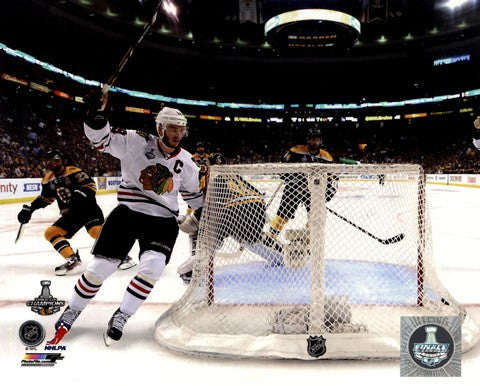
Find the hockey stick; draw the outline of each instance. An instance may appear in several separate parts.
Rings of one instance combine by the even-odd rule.
[[[282,185],[283,185],[282,182],[280,182],[272,195],[269,201],[266,205],[266,209],[268,209],[268,208],[273,201],[279,190]]]
[[[24,223],[21,223],[16,236],[14,243],[16,243],[19,239],[20,237],[23,233],[23,229]]]
[[[131,45],[122,58],[115,70],[111,75],[103,86],[102,93],[104,97],[104,101],[101,110],[104,110],[107,102],[105,97],[109,90],[114,85],[122,71],[125,66],[137,47],[139,46],[156,22],[159,12],[163,4],[164,0],[160,0],[157,5],[150,21],[145,24],[143,28],[142,32],[135,44]]]
[[[327,207],[327,210],[333,214],[349,224],[382,244],[387,245],[399,242],[399,241],[404,240],[403,239],[405,235],[402,233],[399,234],[394,236],[387,239],[382,239],[374,235],[363,228],[344,217],[339,214],[331,209]]]

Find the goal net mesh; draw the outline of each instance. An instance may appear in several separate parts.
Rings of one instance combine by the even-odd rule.
[[[430,223],[426,201],[424,173],[419,165],[256,164],[216,166],[212,168],[199,231],[191,283],[183,297],[157,320],[155,337],[163,346],[186,353],[225,356],[315,359],[308,338],[321,336],[325,340],[326,352],[320,358],[347,358],[398,357],[400,350],[400,316],[461,316],[463,321],[463,350],[470,348],[478,340],[479,332],[476,323],[467,316],[463,307],[453,299],[437,278],[433,263]]]

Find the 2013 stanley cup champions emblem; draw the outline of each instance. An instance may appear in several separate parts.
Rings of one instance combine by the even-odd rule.
[[[47,280],[41,280],[40,283],[42,287],[40,295],[33,300],[27,301],[26,304],[34,312],[44,316],[53,314],[59,311],[61,307],[65,306],[65,301],[60,301],[55,298],[51,295],[50,289],[51,281]]]
[[[160,195],[172,191],[173,187],[173,175],[168,169],[168,168],[158,163],[154,165],[149,166],[142,170],[139,180],[142,183],[145,190],[151,190]]]
[[[310,336],[307,340],[307,351],[310,356],[317,358],[325,354],[326,352],[326,340],[322,335],[320,336]]]

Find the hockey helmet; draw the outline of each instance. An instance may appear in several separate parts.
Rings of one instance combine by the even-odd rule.
[[[155,120],[157,124],[160,124],[165,129],[167,124],[173,124],[181,126],[187,126],[187,120],[181,111],[177,109],[168,107],[163,107],[159,112]]]
[[[65,157],[63,154],[63,153],[56,149],[54,149],[47,152],[45,158],[46,160],[55,159],[60,159],[63,161],[65,161]]]
[[[211,165],[222,165],[227,163],[226,157],[223,154],[219,153],[213,153],[209,159]]]
[[[322,136],[321,131],[319,127],[315,125],[315,126],[310,127],[307,131],[307,139],[310,138],[322,138]]]

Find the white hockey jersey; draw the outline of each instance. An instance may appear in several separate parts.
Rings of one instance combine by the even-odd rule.
[[[118,201],[135,211],[155,216],[164,217],[179,216],[178,197],[179,192],[191,208],[197,209],[203,206],[204,197],[199,188],[199,168],[192,160],[192,154],[180,147],[171,155],[166,154],[159,148],[158,137],[140,131],[128,130],[122,130],[112,131],[108,122],[105,127],[99,130],[94,130],[84,123],[84,130],[87,137],[98,150],[112,155],[121,160],[122,181],[118,191]]]

